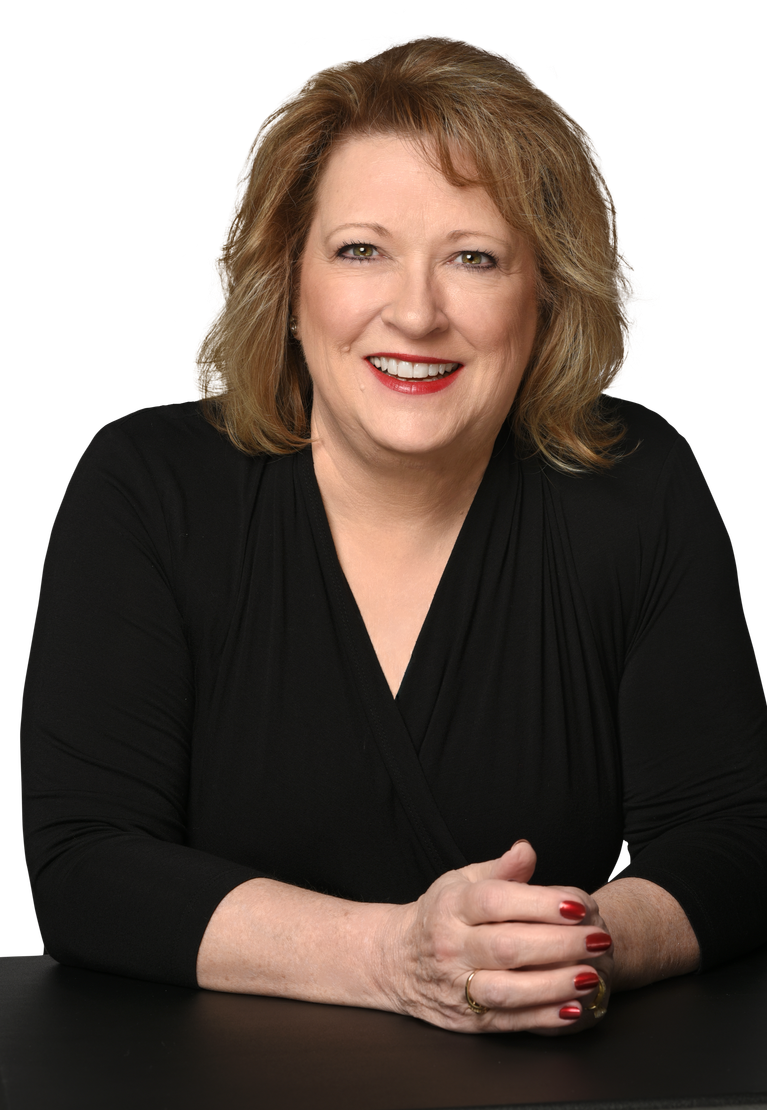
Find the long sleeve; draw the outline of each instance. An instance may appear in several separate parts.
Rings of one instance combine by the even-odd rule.
[[[23,720],[24,819],[27,853],[37,912],[46,949],[62,962],[194,986],[196,951],[213,909],[231,888],[259,873],[185,845],[190,741],[195,704],[195,675],[185,625],[174,590],[178,544],[172,532],[163,475],[156,475],[118,423],[99,434],[76,471],[55,524],[46,565],[26,687]]]
[[[620,685],[619,720],[624,786],[625,833],[633,858],[624,875],[648,879],[667,889],[682,905],[699,940],[704,968],[764,942],[767,905],[767,713],[739,595],[735,565],[727,534],[699,469],[685,441],[679,437],[670,453],[651,501],[640,519],[639,604]]]

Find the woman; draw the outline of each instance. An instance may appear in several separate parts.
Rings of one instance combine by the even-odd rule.
[[[580,129],[507,61],[459,43],[427,38],[318,75],[267,123],[223,258],[228,302],[201,352],[208,402],[139,412],[100,432],[74,476],[52,538],[27,685],[24,762],[28,854],[38,914],[48,950],[60,961],[206,988],[278,995],[406,1012],[453,1030],[567,1032],[589,1028],[605,1013],[609,992],[715,964],[765,940],[767,839],[767,714],[742,614],[728,540],[690,451],[672,428],[643,408],[600,397],[622,361],[621,278],[609,200]],[[607,885],[624,834],[632,848],[632,865]]]

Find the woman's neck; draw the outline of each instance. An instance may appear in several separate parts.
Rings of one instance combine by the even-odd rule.
[[[454,527],[467,514],[491,456],[494,439],[476,443],[456,444],[432,453],[404,455],[372,445],[363,450],[315,428],[313,432],[313,454],[315,474],[332,529],[348,528],[413,536],[435,534]]]

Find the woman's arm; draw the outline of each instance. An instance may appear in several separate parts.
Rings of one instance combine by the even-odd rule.
[[[391,1010],[383,985],[383,956],[381,940],[393,907],[383,904],[358,903],[294,887],[274,880],[258,878],[239,885],[224,898],[212,916],[199,949],[197,968],[198,986],[214,990],[298,998],[311,1001]]]
[[[594,963],[609,981],[609,939],[602,929],[595,902],[583,891],[526,885],[535,865],[535,852],[522,840],[500,859],[443,874],[417,902],[399,906],[353,903],[259,878],[234,889],[221,903],[209,923],[198,954],[198,983],[210,989],[284,996],[322,1002],[362,1006],[410,1014],[454,1031],[475,1032],[528,1029],[544,1032],[563,1032],[593,1024],[594,1017],[584,1008],[594,995]],[[484,1014],[471,1013],[464,995],[466,980],[473,970],[472,997],[489,1010]],[[572,905],[582,906],[582,915],[573,915]],[[586,976],[586,982],[577,987],[575,976]]]
[[[406,906],[355,903],[299,889],[267,879],[255,879],[236,888],[220,903],[207,929],[197,957],[199,986],[224,991],[293,997],[311,1001],[411,1012],[414,996],[426,987],[439,1009],[438,1024],[479,1031],[476,1017],[468,1013],[461,987],[473,965],[490,970],[499,961],[498,945],[514,943],[506,923],[493,934],[487,924],[479,927],[485,938],[468,936],[477,926],[464,926],[461,954],[453,953],[457,965],[445,974],[436,972],[429,957],[435,941],[423,935],[438,925],[417,926],[417,904]],[[612,990],[630,989],[697,969],[700,954],[697,940],[679,903],[663,889],[645,880],[628,878],[612,882],[595,893],[603,921],[614,945],[612,968],[600,960],[600,970]],[[561,997],[555,1005],[546,998],[544,976],[525,985],[508,972],[492,981],[489,974],[475,976],[475,994],[481,991],[487,1003],[495,999],[495,1018],[485,1019],[484,1027],[565,1030],[573,1027],[557,1011],[574,994],[576,1003],[591,999],[572,989],[571,981],[590,967],[572,965],[561,978]],[[540,1006],[528,1026],[519,1011],[532,1001],[528,989],[536,993]],[[558,922],[556,930],[569,944],[577,935]],[[493,864],[464,869],[491,877]],[[590,954],[573,947],[572,959],[589,960]],[[539,962],[552,959],[544,938]],[[520,885],[512,882],[508,891],[513,900]],[[417,1012],[419,1016],[435,1021],[435,1013]],[[583,930],[601,931],[590,925],[578,929],[578,942]],[[590,1021],[587,1009],[582,1024]]]
[[[700,950],[696,937],[684,912],[676,899],[656,884],[639,878],[619,878],[595,892],[594,896],[614,944],[614,966],[611,984],[612,991],[636,988],[658,980],[695,971],[700,962]]]

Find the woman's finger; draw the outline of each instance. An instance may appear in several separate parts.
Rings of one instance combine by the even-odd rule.
[[[573,1005],[581,1008],[589,1006],[599,989],[600,977],[593,967],[585,965],[576,965],[558,969],[495,971],[481,970],[474,972],[470,985],[470,996],[475,1003],[494,1011]],[[565,1014],[565,1020],[572,1020],[574,1014]]]
[[[457,898],[455,909],[456,916],[466,925],[474,926],[487,923],[515,921],[537,921],[552,924],[579,924],[595,917],[598,911],[596,902],[583,891],[566,890],[561,888],[535,886],[493,879],[486,879],[466,884],[455,890]]]
[[[474,969],[505,970],[528,968],[546,968],[558,964],[566,966],[580,964],[610,952],[612,944],[610,936],[601,926],[582,926],[575,928],[521,921],[505,924],[479,925],[467,931],[462,946],[462,962]]]
[[[484,1010],[478,1013],[467,1006],[455,1026],[467,1032],[506,1031],[526,1030],[544,1035],[561,1035],[579,1031],[598,1023],[605,1015],[609,1002],[612,956],[600,957],[597,967],[586,965],[553,972],[550,968],[505,972],[491,971],[474,973],[470,981],[471,999]]]

